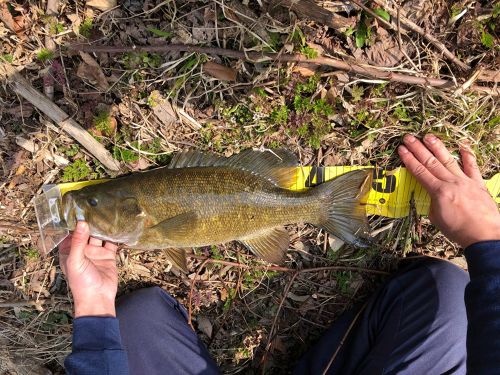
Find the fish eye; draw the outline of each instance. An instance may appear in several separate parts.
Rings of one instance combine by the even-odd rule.
[[[94,207],[97,206],[98,202],[97,199],[93,198],[89,198],[87,201],[89,205]]]

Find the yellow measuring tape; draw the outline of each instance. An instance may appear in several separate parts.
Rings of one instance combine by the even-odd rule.
[[[403,167],[392,170],[369,166],[336,166],[322,167],[306,166],[298,168],[296,183],[291,186],[290,190],[300,191],[317,185],[353,170],[369,168],[373,169],[372,184],[367,200],[366,210],[368,215],[378,215],[393,218],[399,218],[409,215],[410,201],[413,195],[415,207],[418,215],[427,215],[430,207],[430,198],[428,194],[410,173]],[[490,193],[498,204],[500,204],[500,172],[485,182]],[[61,195],[71,190],[76,190],[85,186],[103,182],[107,180],[93,180],[73,183],[65,183],[58,185]]]

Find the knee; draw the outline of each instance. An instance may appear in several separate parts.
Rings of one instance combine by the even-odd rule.
[[[433,277],[436,283],[437,287],[442,287],[451,286],[461,291],[462,296],[466,286],[470,280],[468,273],[451,262],[437,259],[432,259],[425,262],[424,266],[429,270]]]
[[[144,315],[144,313],[153,309],[158,305],[162,303],[162,296],[163,290],[157,286],[154,287],[142,288],[123,295],[117,299],[116,308],[118,317],[125,315],[129,316],[134,315]]]

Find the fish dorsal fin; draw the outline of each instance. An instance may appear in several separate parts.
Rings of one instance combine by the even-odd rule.
[[[284,227],[280,226],[261,232],[254,236],[242,239],[239,240],[251,250],[254,254],[268,262],[278,264],[282,264],[284,257],[289,245],[289,235]]]
[[[208,153],[204,153],[197,151],[189,151],[178,154],[174,157],[169,165],[169,168],[204,167],[210,166],[231,167],[247,171],[255,174],[267,179],[276,185],[281,187],[288,188],[294,184],[296,180],[296,171],[292,168],[298,166],[298,160],[292,153],[286,150],[282,149],[271,150],[267,149],[263,151],[248,149],[227,158]]]
[[[190,151],[181,152],[176,154],[169,163],[168,168],[172,169],[177,168],[201,167],[208,166],[212,166],[216,164],[221,158],[220,156],[214,154],[201,152],[194,150],[188,150]]]

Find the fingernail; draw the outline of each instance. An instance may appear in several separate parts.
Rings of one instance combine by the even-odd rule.
[[[75,229],[76,229],[77,232],[86,232],[88,229],[88,224],[84,221],[78,221]]]
[[[407,148],[404,146],[399,146],[398,151],[401,154],[405,154],[409,152]]]
[[[427,134],[424,138],[425,141],[431,144],[433,144],[439,139],[433,134]]]
[[[405,142],[414,143],[416,140],[415,136],[411,135],[412,134],[407,134],[406,136],[405,134],[404,140]]]

